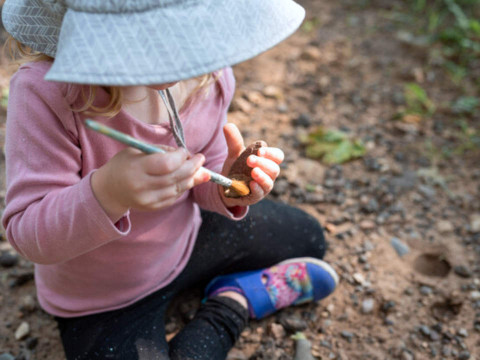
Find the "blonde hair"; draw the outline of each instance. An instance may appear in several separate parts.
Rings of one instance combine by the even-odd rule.
[[[78,108],[72,108],[72,111],[86,114],[92,116],[102,116],[110,118],[113,117],[119,113],[124,102],[123,92],[121,86],[81,85],[81,94],[83,105]],[[5,44],[9,57],[19,65],[28,62],[48,61],[53,62],[54,58],[40,52],[35,51],[12,37],[13,36],[9,36]],[[188,96],[184,103],[186,104],[202,89],[207,90],[211,84],[217,81],[221,74],[221,72],[215,76],[212,74],[208,74],[198,77],[198,84]],[[94,103],[99,88],[103,88],[110,96],[110,100],[108,104],[104,106],[95,106]],[[204,95],[209,95],[206,90]]]

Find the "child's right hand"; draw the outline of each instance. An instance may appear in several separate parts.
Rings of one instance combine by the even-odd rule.
[[[92,175],[91,184],[93,192],[102,207],[113,222],[117,221],[131,208],[147,211],[158,210],[170,206],[186,191],[193,187],[209,180],[208,174],[199,170],[205,161],[203,154],[197,154],[189,158],[187,152],[180,148],[163,154],[159,153],[147,155],[135,149],[127,148],[118,153]]]

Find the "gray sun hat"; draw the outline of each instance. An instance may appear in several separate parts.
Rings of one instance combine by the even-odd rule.
[[[56,58],[45,78],[49,80],[76,83],[107,85],[139,85],[167,83],[202,75],[247,60],[272,47],[293,33],[302,22],[305,14],[304,9],[293,0],[89,0],[6,0],[2,10],[2,20],[7,31],[17,40],[35,50]]]

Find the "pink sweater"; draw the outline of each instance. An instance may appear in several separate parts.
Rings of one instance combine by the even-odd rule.
[[[82,104],[78,86],[61,83],[48,82],[43,79],[50,66],[47,61],[23,65],[11,80],[7,120],[6,151],[7,184],[6,205],[2,220],[10,242],[21,255],[35,263],[35,277],[39,302],[48,313],[64,317],[80,316],[124,307],[169,284],[184,268],[190,256],[201,222],[199,207],[236,219],[243,217],[248,209],[244,208],[237,214],[232,214],[222,203],[216,185],[212,183],[203,184],[184,194],[173,206],[154,212],[139,212],[132,210],[116,223],[112,223],[95,198],[90,185],[91,174],[126,146],[84,127],[84,116],[70,110]],[[227,153],[222,128],[226,121],[226,112],[233,95],[235,82],[231,69],[225,69],[220,79],[211,89],[207,98],[199,96],[182,110],[181,115],[187,145],[192,153],[203,153],[207,160],[204,166],[215,171],[220,171]],[[166,126],[145,124],[122,111],[112,119],[98,117],[94,119],[149,143],[176,146],[170,131]],[[95,104],[102,105],[108,100],[107,94],[100,89]]]

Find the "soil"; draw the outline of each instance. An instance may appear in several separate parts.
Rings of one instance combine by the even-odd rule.
[[[341,280],[335,293],[320,303],[286,309],[264,320],[251,322],[229,355],[229,360],[258,359],[293,359],[295,348],[294,332],[301,331],[310,342],[315,359],[480,359],[480,153],[477,146],[449,156],[443,149],[457,149],[466,142],[458,127],[458,116],[445,105],[475,88],[474,80],[479,73],[456,85],[441,66],[431,61],[432,49],[404,42],[398,35],[403,26],[392,20],[393,9],[404,6],[402,1],[328,1],[303,0],[302,4],[307,8],[307,25],[282,44],[254,59],[236,66],[237,90],[229,115],[230,121],[238,125],[248,143],[261,139],[286,151],[286,160],[271,197],[298,206],[316,217],[324,225],[330,246],[326,259],[339,273]],[[1,240],[2,257],[0,271],[0,358],[33,359],[64,360],[57,329],[51,317],[40,309],[35,298],[32,264],[14,255],[8,242]],[[300,138],[318,126],[341,130],[365,142],[368,152],[363,158],[341,165],[324,165],[320,161],[307,158]],[[395,120],[395,115],[405,109],[404,85],[413,82],[420,84],[437,107],[435,113],[422,119]],[[167,331],[170,339],[194,313],[200,299],[197,292],[179,297],[170,310]],[[11,72],[1,60],[0,87],[6,87]],[[15,333],[24,321],[30,327],[22,339],[16,341]],[[469,126],[479,128],[479,118],[463,117]],[[4,135],[5,110],[1,112],[0,136]]]

